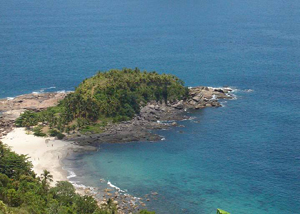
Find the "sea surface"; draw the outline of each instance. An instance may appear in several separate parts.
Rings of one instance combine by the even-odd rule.
[[[102,144],[97,152],[79,155],[76,159],[65,161],[66,166],[76,174],[72,179],[85,185],[101,187],[100,179],[104,179],[132,195],[141,197],[152,192],[158,192],[157,196],[147,202],[147,207],[160,213],[192,213],[211,214],[216,212],[216,208],[221,208],[235,214],[299,213],[300,207],[300,32],[300,1],[266,0],[188,0],[184,1],[156,0],[124,0],[102,1],[64,0],[44,1],[12,0],[8,1],[0,0],[0,97],[5,98],[33,92],[72,90],[84,79],[91,76],[98,70],[104,71],[112,68],[137,67],[143,70],[172,73],[184,80],[187,86],[207,85],[216,87],[226,85],[236,89],[236,100],[222,101],[224,108],[209,108],[188,113],[192,119],[179,122],[184,126],[158,132],[166,139],[159,142],[140,142],[121,144]]]

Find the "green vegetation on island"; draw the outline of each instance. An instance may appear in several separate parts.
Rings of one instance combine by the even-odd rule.
[[[19,155],[9,149],[0,140],[0,214],[84,214],[113,214],[117,213],[116,205],[110,200],[107,201],[107,205],[99,208],[95,199],[90,196],[81,196],[75,192],[75,189],[72,184],[67,181],[60,181],[56,183],[55,187],[50,187],[50,183],[52,180],[52,176],[49,171],[45,170],[39,177],[31,170],[32,165],[27,156],[23,155]],[[150,214],[156,213],[143,210],[139,213]]]
[[[83,133],[89,132],[92,133],[100,133],[107,124],[113,122],[117,122],[129,120],[139,113],[141,107],[145,105],[150,101],[156,101],[165,102],[185,99],[188,95],[188,88],[184,86],[184,82],[175,76],[168,74],[159,74],[155,72],[151,72],[142,71],[135,69],[112,70],[105,72],[99,72],[94,76],[85,80],[77,87],[75,91],[67,95],[57,106],[49,108],[40,112],[25,111],[16,121],[16,125],[20,127],[29,127],[41,125],[33,131],[36,136],[43,136],[45,133],[42,128],[47,127],[48,135],[61,137],[65,136],[61,133],[68,133],[75,130],[79,130]]]

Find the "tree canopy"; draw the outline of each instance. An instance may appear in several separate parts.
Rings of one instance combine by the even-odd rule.
[[[187,98],[188,94],[188,88],[184,86],[184,82],[175,76],[168,74],[159,74],[155,72],[140,71],[137,67],[136,69],[111,70],[106,72],[99,72],[91,78],[86,79],[78,86],[74,92],[69,94],[60,102],[58,106],[49,108],[44,111],[36,113],[28,111],[23,114],[17,119],[16,124],[18,126],[28,127],[36,125],[40,122],[47,125],[52,129],[56,129],[62,132],[68,132],[75,129],[79,129],[83,130],[96,124],[100,127],[106,125],[107,121],[117,122],[131,119],[135,115],[139,113],[141,107],[150,101],[154,101],[165,102],[179,100]],[[41,135],[38,129],[36,129],[36,135]]]
[[[90,196],[82,196],[76,193],[72,184],[67,181],[60,181],[53,187],[51,189],[49,184],[52,180],[52,176],[49,171],[45,170],[39,177],[31,170],[32,166],[27,157],[23,155],[19,155],[12,151],[0,141],[0,213],[7,214],[87,214],[112,214],[117,213],[116,206],[108,203],[106,207],[99,208],[94,198]],[[151,212],[145,211],[145,213],[153,213]]]

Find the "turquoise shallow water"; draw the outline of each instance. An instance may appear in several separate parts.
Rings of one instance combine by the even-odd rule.
[[[300,162],[298,146],[299,132],[293,131],[293,127],[288,125],[283,126],[277,122],[282,116],[271,116],[267,113],[260,106],[262,104],[252,104],[251,108],[245,109],[246,103],[255,102],[258,92],[246,93],[240,92],[238,100],[227,102],[224,108],[202,110],[190,114],[195,119],[180,122],[185,126],[166,131],[159,132],[167,140],[154,143],[135,143],[107,145],[102,145],[99,152],[78,157],[77,161],[71,165],[73,170],[79,174],[74,180],[93,186],[101,186],[99,179],[103,178],[131,194],[142,197],[152,191],[160,193],[157,199],[147,203],[149,207],[162,213],[214,213],[216,208],[220,207],[233,213],[294,213],[294,210],[299,208],[299,166]],[[291,125],[296,123],[290,117]]]
[[[73,166],[66,162],[77,174],[76,179],[87,185],[100,185],[99,179],[103,178],[138,197],[153,191],[158,191],[158,200],[151,200],[148,206],[160,213],[214,213],[217,207],[236,213],[293,213],[300,208],[300,136],[299,132],[300,106],[300,74],[299,69],[300,47],[300,3],[296,1],[266,0],[242,1],[232,0],[226,1],[216,0],[212,1],[200,0],[176,1],[161,0],[145,1],[130,0],[126,1],[89,1],[71,0],[61,1],[0,1],[0,97],[10,97],[43,89],[47,91],[72,90],[83,79],[92,75],[98,70],[106,70],[112,68],[133,67],[161,72],[173,73],[183,79],[188,86],[204,85],[217,86],[229,85],[238,89],[236,93],[238,99],[224,103],[225,108],[209,109],[188,113],[196,119],[181,122],[185,127],[160,132],[167,140],[155,143],[144,142],[123,144],[102,145],[99,152],[80,156]],[[245,92],[250,88],[253,92]]]

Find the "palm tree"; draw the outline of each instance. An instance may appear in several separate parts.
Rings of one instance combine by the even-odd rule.
[[[42,182],[42,186],[44,191],[48,191],[50,182],[54,181],[53,180],[53,177],[48,170],[43,170],[43,173],[41,175]]]

